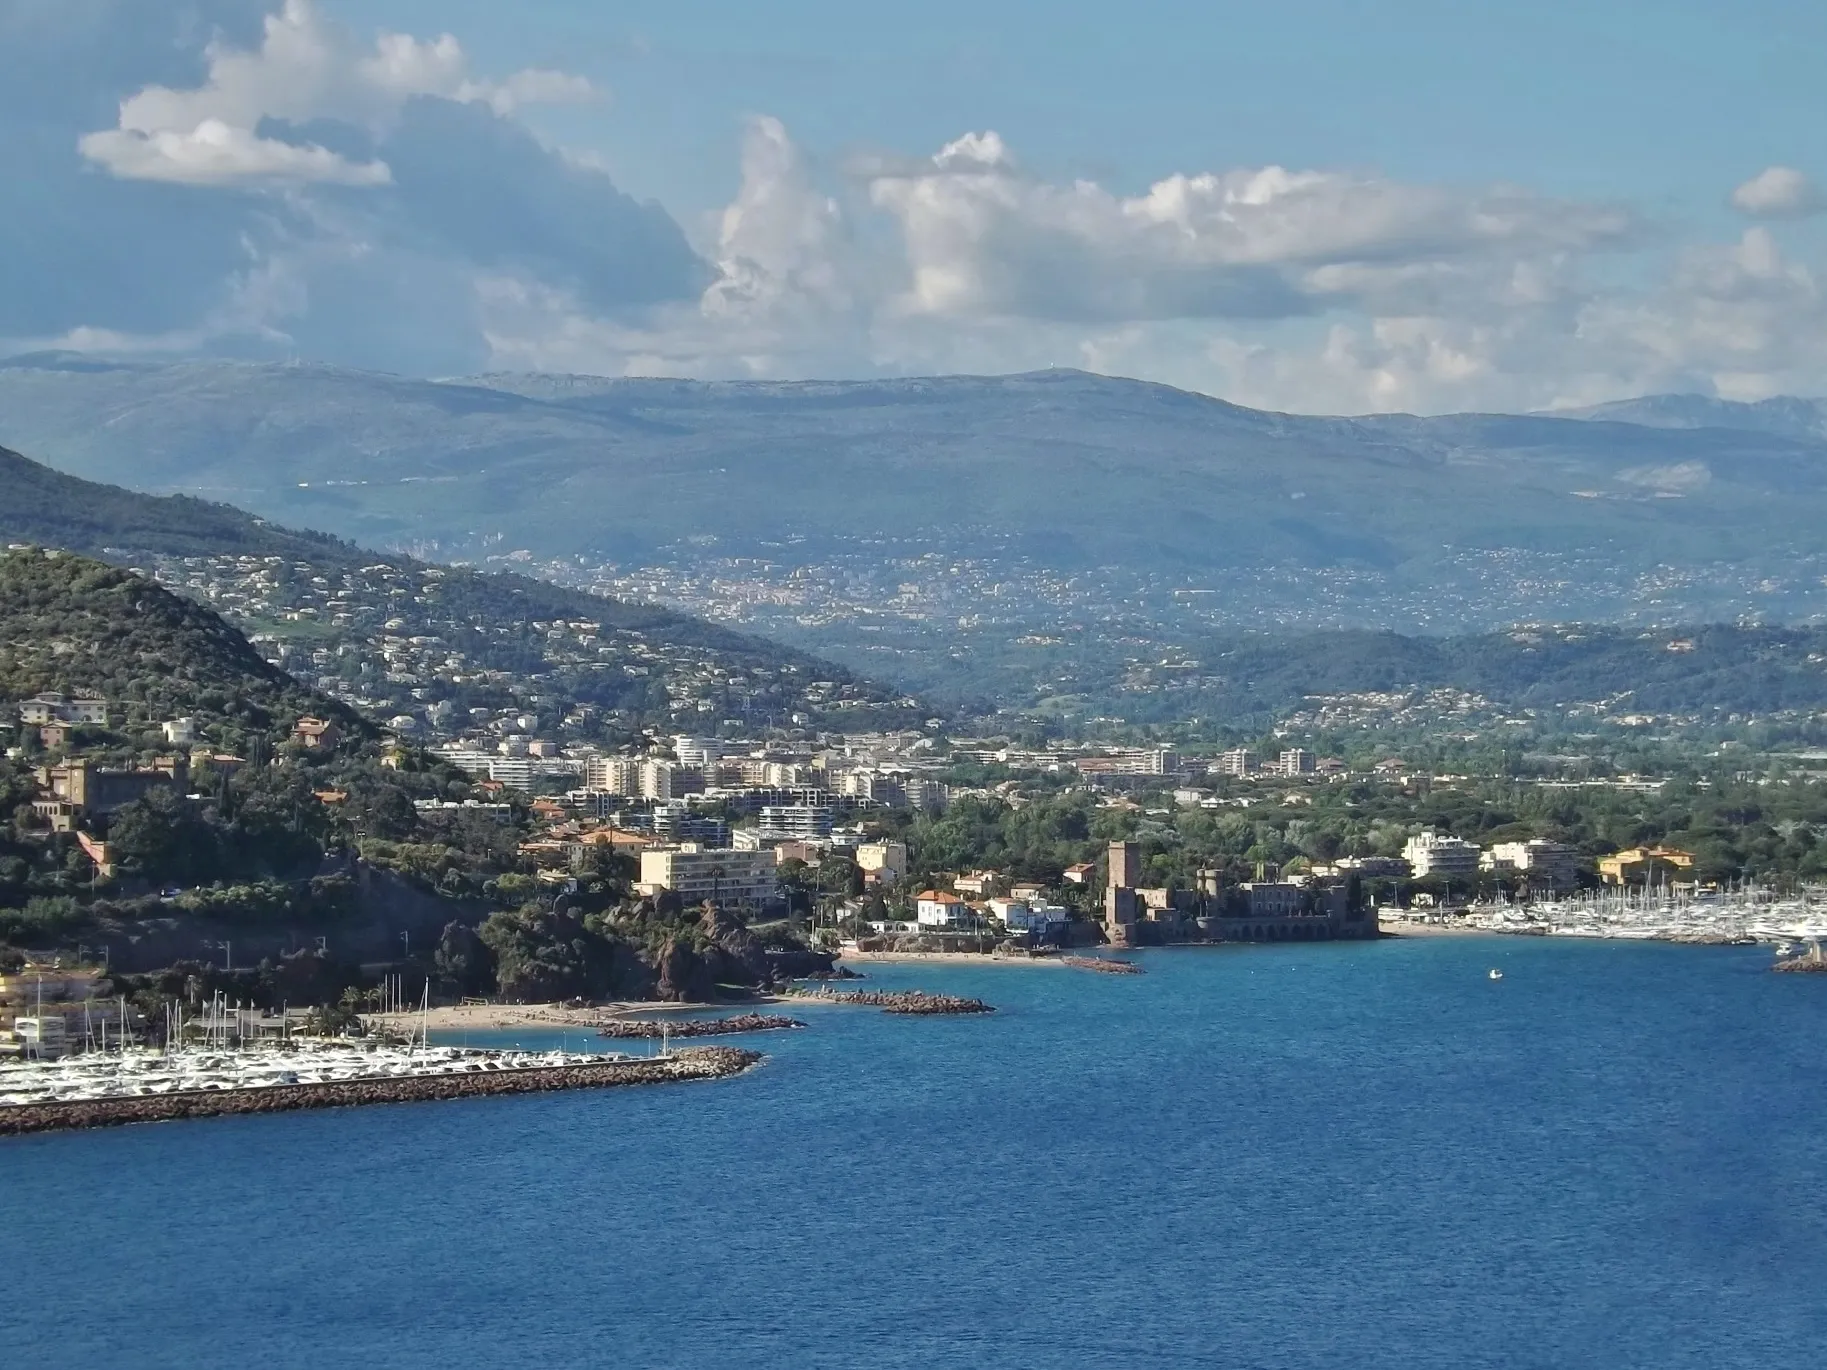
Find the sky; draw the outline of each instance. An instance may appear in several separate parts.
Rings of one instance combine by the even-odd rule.
[[[59,348],[115,355],[296,359],[430,376],[508,370],[784,379],[1020,371],[1069,365],[1164,382],[1258,407],[1320,413],[1543,409],[1677,390],[1740,399],[1827,392],[1827,139],[1827,6],[1781,0],[1540,0],[1517,6],[1446,0],[1283,0],[1271,5],[926,0],[917,6],[694,0],[0,0],[0,171],[12,191],[0,238],[12,279],[0,298],[0,353]]]

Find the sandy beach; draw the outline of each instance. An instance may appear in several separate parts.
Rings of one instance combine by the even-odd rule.
[[[1400,937],[1479,937],[1492,938],[1510,935],[1485,928],[1403,922],[1379,923],[1379,931],[1383,936]]]
[[[523,1027],[589,1030],[604,1020],[638,1014],[703,1012],[786,1002],[777,996],[761,995],[735,1003],[681,1003],[638,1001],[615,1002],[580,1009],[562,1003],[524,1004],[471,1004],[433,1007],[423,1013],[416,1010],[400,1013],[362,1015],[368,1025],[404,1035],[418,1032],[422,1026],[431,1032],[498,1031]]]

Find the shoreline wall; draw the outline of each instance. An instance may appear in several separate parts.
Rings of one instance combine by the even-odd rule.
[[[729,1047],[692,1048],[668,1057],[454,1075],[431,1075],[276,1086],[251,1089],[192,1092],[0,1107],[0,1137],[215,1116],[260,1114],[389,1103],[401,1103],[724,1078],[742,1073],[763,1059],[760,1053]]]

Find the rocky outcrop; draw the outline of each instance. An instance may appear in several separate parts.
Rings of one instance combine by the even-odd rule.
[[[760,1053],[729,1047],[698,1048],[661,1058],[613,1061],[468,1074],[433,1075],[38,1104],[0,1108],[0,1136],[227,1115],[272,1113],[318,1108],[425,1101],[722,1078],[741,1073],[761,1061]]]
[[[709,965],[690,939],[683,937],[672,937],[664,944],[658,958],[658,980],[656,995],[663,1002],[700,1003],[712,1001],[717,995],[716,982]]]

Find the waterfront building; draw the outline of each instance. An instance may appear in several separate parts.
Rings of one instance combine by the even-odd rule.
[[[1240,887],[1247,901],[1247,915],[1253,919],[1279,919],[1292,917],[1301,912],[1306,892],[1304,886],[1292,882],[1270,881],[1245,882]]]
[[[951,928],[964,921],[967,915],[967,907],[961,898],[949,892],[928,889],[916,895],[916,920],[919,926],[926,928]]]
[[[1474,879],[1479,872],[1480,849],[1473,843],[1454,837],[1429,831],[1418,834],[1407,842],[1403,854],[1417,879]]]
[[[1578,883],[1578,853],[1574,847],[1541,839],[1528,841],[1496,844],[1484,853],[1480,866],[1496,873],[1512,872],[1527,876],[1532,886],[1550,890],[1572,890]]]
[[[780,896],[776,854],[771,848],[753,851],[710,848],[694,841],[646,849],[641,852],[641,879],[636,891],[648,895],[669,891],[677,893],[685,904],[692,905],[708,900],[719,904],[756,907],[777,902]]]
[[[1682,850],[1659,847],[1626,849],[1600,859],[1598,866],[1600,878],[1604,883],[1613,885],[1669,883],[1676,875],[1687,874],[1690,878],[1695,862],[1694,854]]]
[[[1354,874],[1366,879],[1407,879],[1413,877],[1414,872],[1410,862],[1402,857],[1368,855],[1339,858],[1328,870],[1316,870],[1316,873],[1325,873],[1347,877]]]

